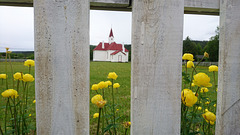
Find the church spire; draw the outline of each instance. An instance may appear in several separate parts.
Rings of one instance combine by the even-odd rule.
[[[114,42],[114,38],[112,28],[111,28],[109,36],[109,44],[113,43]]]

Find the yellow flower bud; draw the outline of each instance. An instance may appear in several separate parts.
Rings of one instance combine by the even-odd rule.
[[[30,74],[27,74],[23,75],[23,81],[26,82],[33,82],[34,80],[33,76]]]
[[[101,89],[108,87],[107,83],[106,83],[103,81],[102,81],[98,83],[98,88]]]
[[[36,100],[33,100],[33,103],[36,103]]]
[[[212,85],[210,82],[210,78],[208,77],[209,76],[204,73],[199,73],[195,75],[194,74],[194,78],[193,83],[198,86],[200,87],[204,86],[202,87],[211,87]]]
[[[202,110],[202,106],[201,108],[200,106],[196,109],[201,110]]]
[[[103,100],[100,100],[95,104],[99,107],[97,108],[103,108],[105,105],[107,101]]]
[[[95,104],[99,101],[104,99],[103,98],[100,94],[95,95],[94,97],[92,97],[91,101],[94,105]]]
[[[30,117],[33,115],[29,114],[29,118]]]
[[[183,61],[184,60],[194,61],[193,56],[193,55],[189,53],[185,53],[182,57]]]
[[[204,103],[208,105],[209,103],[210,105],[210,101],[208,101]]]
[[[215,122],[216,118],[215,114],[211,113],[213,112],[208,111],[203,114],[202,115],[205,120]]]
[[[98,90],[98,84],[93,84],[91,89],[94,90]]]
[[[123,124],[124,128],[129,128],[131,126],[131,122],[124,122]]]
[[[99,117],[99,113],[94,113],[93,118],[98,118]]]
[[[218,70],[218,66],[214,65],[210,65],[212,66],[209,66],[209,72],[213,72],[213,71],[217,72]]]
[[[189,107],[191,107],[196,103],[198,99],[192,91],[188,89],[184,89],[181,93],[181,97],[183,104],[184,104]]]
[[[190,68],[194,67],[194,63],[192,61],[188,61],[187,64],[187,68]]]
[[[113,86],[113,88],[119,88],[120,87],[119,83],[114,83]]]
[[[8,97],[15,98],[13,97],[17,98],[19,96],[17,91],[13,89],[7,89],[9,90],[5,90],[4,93],[3,91],[1,95],[4,97],[10,98]]]
[[[105,82],[109,85],[107,86],[111,86],[112,84],[112,82],[111,81],[107,81]]]
[[[205,93],[209,91],[208,88],[204,87],[202,87],[200,91],[201,93]]]
[[[110,79],[112,79],[116,80],[118,76],[115,72],[110,72],[108,75],[109,80]]]
[[[7,75],[5,74],[0,74],[0,79],[6,79],[7,77]]]
[[[204,52],[204,57],[209,58],[209,54],[206,52]]]
[[[22,80],[23,78],[23,77],[22,73],[18,72],[13,75],[13,76],[15,80]]]
[[[34,60],[27,60],[24,62],[24,66],[28,66],[29,67],[35,66],[35,64]]]
[[[206,112],[208,112],[208,109],[203,110]]]
[[[212,105],[215,107],[216,107],[216,104]]]

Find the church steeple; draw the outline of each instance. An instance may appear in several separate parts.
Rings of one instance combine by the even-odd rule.
[[[113,43],[114,42],[114,38],[112,28],[111,28],[109,36],[109,44]]]

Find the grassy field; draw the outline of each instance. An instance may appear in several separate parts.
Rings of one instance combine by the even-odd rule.
[[[90,65],[90,89],[92,84],[95,84],[100,82],[101,81],[108,81],[107,76],[109,72],[115,72],[118,74],[118,78],[115,82],[119,83],[121,85],[119,89],[115,91],[116,99],[115,104],[116,102],[116,106],[115,109],[119,109],[120,110],[116,112],[118,120],[117,121],[120,133],[118,134],[122,134],[124,133],[124,129],[122,125],[121,124],[125,121],[130,121],[130,105],[131,71],[131,63],[121,63],[99,62],[91,62]],[[30,104],[29,113],[33,114],[32,115],[29,119],[31,121],[34,121],[35,117],[35,106],[36,105],[31,102],[35,99],[34,83],[33,82],[30,86],[29,99],[28,99]],[[92,117],[94,113],[98,112],[98,108],[90,102],[90,130],[91,134],[95,134],[97,125],[97,119],[93,119],[93,117]],[[28,73],[28,67],[23,66],[23,62],[17,62],[13,63],[13,72],[19,72]],[[6,101],[1,95],[0,100],[0,105],[1,109],[0,114],[0,124],[3,125],[4,110],[6,102]],[[199,67],[197,71],[199,72],[203,72],[207,74],[211,77],[211,81],[213,84],[213,74],[208,72],[208,67]],[[112,102],[111,98],[111,93],[110,89],[106,89],[105,92],[105,96],[108,103]],[[9,76],[8,82],[12,84],[11,68],[8,64],[7,71],[8,69],[8,78]],[[0,71],[1,73],[5,73],[5,63],[1,61],[0,66]],[[0,80],[0,91],[1,93],[6,89],[6,85],[2,85],[2,80]],[[96,93],[97,92],[91,90],[90,93],[90,98],[92,98]],[[211,94],[209,98],[215,99],[217,99],[216,98],[215,94]],[[30,72],[34,75],[34,69]],[[3,84],[5,84],[5,80],[3,80]],[[33,123],[33,127],[35,123],[33,122]]]

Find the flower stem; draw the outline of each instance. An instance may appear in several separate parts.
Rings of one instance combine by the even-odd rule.
[[[209,120],[208,131],[208,135],[210,135],[211,131],[210,133],[210,122]]]
[[[12,77],[14,73],[13,70],[13,66],[12,66],[10,54],[8,55],[9,57],[9,62],[11,69],[12,75]],[[12,78],[13,84],[13,89],[15,87],[14,78],[15,77]]]
[[[112,86],[112,93],[113,107],[113,111],[112,109],[113,113],[113,117],[114,123],[113,122],[114,126],[114,131],[115,135],[117,135],[117,133],[115,125],[115,109],[114,96],[113,85]],[[114,84],[113,82],[113,78],[112,80],[112,84]]]
[[[7,134],[7,110],[9,101],[9,97],[6,104],[5,115],[5,125],[4,130],[5,128],[5,134]]]
[[[125,135],[127,135],[127,132],[128,128],[126,128],[125,131]]]
[[[4,135],[2,129],[0,124],[0,131],[1,135]]]
[[[97,131],[97,135],[99,134],[99,130],[100,122],[101,112],[101,108],[99,108],[99,113],[98,122]]]

